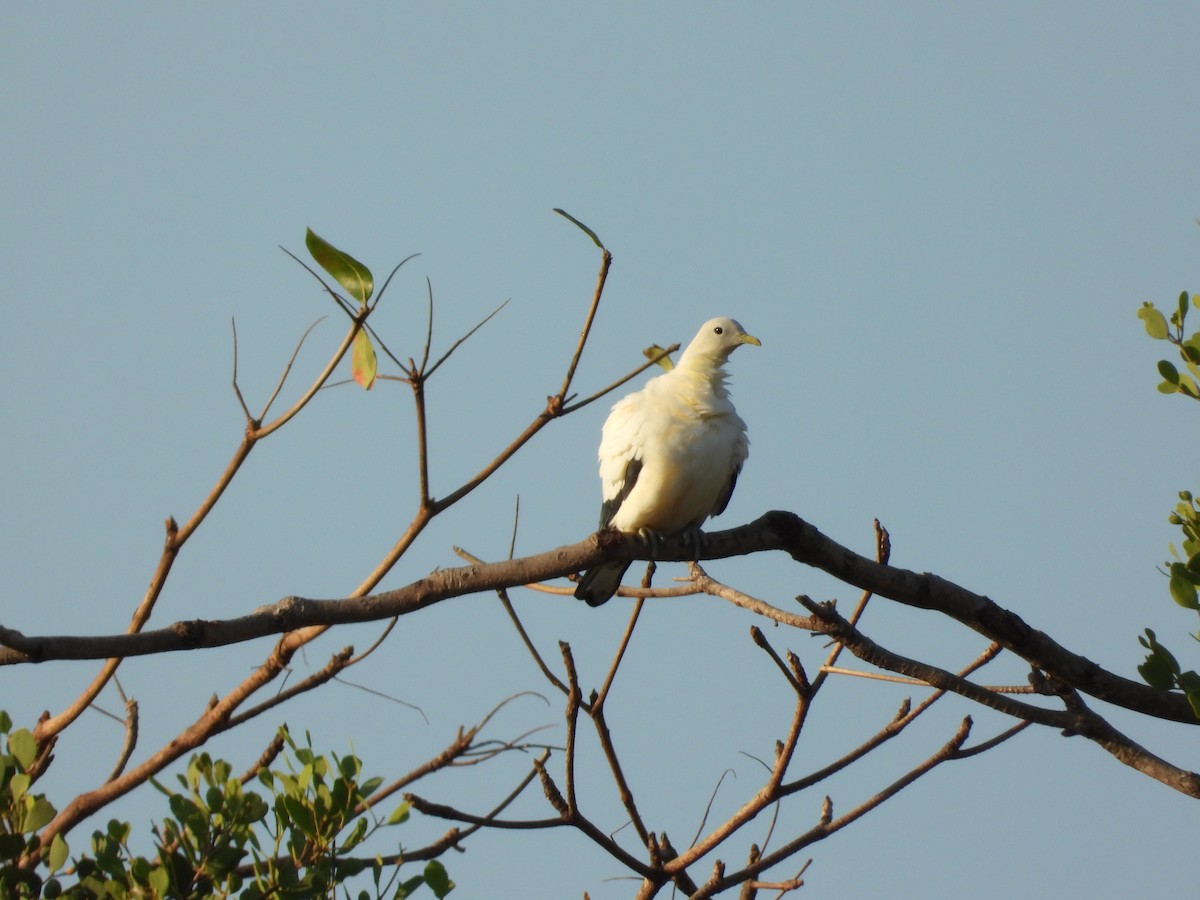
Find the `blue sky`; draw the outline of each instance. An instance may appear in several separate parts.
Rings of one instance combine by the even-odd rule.
[[[1157,347],[1143,335],[1134,309],[1196,287],[1199,117],[1193,60],[1200,13],[1193,4],[681,4],[365,5],[128,3],[116,7],[9,5],[0,13],[4,294],[0,554],[8,585],[3,621],[30,633],[122,631],[153,570],[165,517],[190,515],[236,447],[243,423],[230,387],[230,318],[237,317],[242,388],[260,405],[303,329],[332,309],[277,244],[301,253],[307,226],[382,272],[415,251],[374,321],[401,354],[419,353],[427,276],[436,297],[435,342],[443,348],[507,297],[512,303],[438,374],[430,389],[434,493],[446,494],[509,440],[557,387],[594,284],[598,252],[550,209],[562,206],[596,229],[614,253],[612,275],[577,385],[587,393],[630,369],[646,344],[687,340],[708,316],[731,314],[764,342],[732,358],[734,398],[751,431],[752,453],[722,527],[786,507],[857,550],[869,550],[874,516],[892,530],[895,563],[960,581],[1105,666],[1132,675],[1147,625],[1184,652],[1195,623],[1171,605],[1156,567],[1174,536],[1164,520],[1178,489],[1195,485],[1193,409],[1154,393]],[[1195,867],[1176,835],[1195,833],[1197,807],[1077,739],[1030,732],[995,752],[945,768],[812,854],[811,889],[840,896],[1123,896],[1190,889]],[[261,447],[181,559],[154,620],[237,615],[290,593],[332,598],[350,592],[393,542],[414,508],[412,413],[405,387],[384,385],[369,394],[340,387]],[[714,783],[731,767],[714,812],[734,808],[758,783],[748,753],[765,756],[791,716],[784,684],[745,636],[752,619],[710,598],[650,606],[613,696],[614,726],[656,828],[691,835]],[[351,679],[419,705],[430,719],[341,684],[213,746],[213,752],[248,763],[283,718],[331,751],[353,749],[381,774],[417,763],[509,694],[544,686],[493,598],[477,596],[411,617]],[[581,539],[593,528],[600,499],[594,457],[604,403],[550,427],[496,478],[430,529],[384,584],[392,587],[456,561],[452,544],[494,559],[507,551],[515,499],[520,496],[519,554]],[[463,896],[629,896],[616,867],[579,836],[482,835],[447,862]],[[167,739],[262,657],[267,645],[126,664],[121,680],[145,713],[141,753]],[[627,601],[587,610],[574,602],[518,593],[517,605],[544,649],[571,640],[587,679],[598,683],[626,620]],[[806,736],[799,764],[836,757],[885,721],[904,691],[859,681],[840,683]],[[983,646],[940,621],[878,601],[863,625],[882,644],[954,668]],[[858,803],[943,742],[969,707],[950,703],[919,732],[828,789],[841,809]],[[104,777],[122,737],[118,726],[91,713],[63,738],[49,788],[63,797]],[[852,600],[847,589],[779,559],[714,563],[712,573],[784,606],[798,593]],[[95,667],[78,663],[4,672],[4,706],[25,721],[74,697]],[[524,760],[423,789],[478,809],[506,793]],[[1194,734],[1114,716],[1148,747],[1186,765]],[[560,741],[560,709],[527,698],[499,717],[501,733],[551,722]],[[346,643],[366,646],[379,629],[358,627],[330,637],[296,661],[300,674]],[[585,797],[607,828],[622,824],[614,793],[599,770]],[[331,316],[301,355],[300,369],[313,373],[342,333]],[[815,820],[821,797],[797,797],[784,820],[798,831]],[[113,813],[139,821],[162,813],[150,796],[130,799]],[[815,666],[822,652],[807,636],[771,634]],[[1001,718],[977,714],[980,738],[1006,727]],[[1024,673],[1009,661],[989,677],[1020,682]]]

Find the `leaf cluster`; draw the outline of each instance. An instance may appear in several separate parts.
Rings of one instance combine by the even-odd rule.
[[[58,813],[47,797],[30,790],[37,745],[28,729],[13,730],[9,716],[0,710],[0,735],[7,738],[0,760],[0,897],[68,897],[83,900],[237,895],[244,900],[329,897],[356,876],[369,871],[373,887],[358,891],[359,900],[387,897],[402,900],[426,884],[439,899],[455,887],[439,861],[429,861],[421,873],[399,878],[403,855],[356,857],[351,853],[379,830],[403,824],[410,816],[405,802],[382,821],[373,817],[369,796],[383,784],[379,777],[363,777],[362,762],[355,756],[321,755],[293,741],[285,726],[281,731],[283,770],[258,769],[256,778],[267,794],[246,788],[254,776],[235,777],[229,763],[201,752],[192,757],[185,771],[177,775],[180,791],[152,782],[166,796],[170,815],[153,828],[154,854],[142,857],[131,849],[132,825],[113,819],[92,835],[90,850],[68,865],[69,847],[60,833],[47,849],[39,847],[36,833]],[[18,866],[20,857],[35,855],[37,866]]]
[[[1163,380],[1158,386],[1158,390],[1165,394],[1179,393],[1200,401],[1200,329],[1185,337],[1185,318],[1190,307],[1200,306],[1200,299],[1184,290],[1179,296],[1175,310],[1168,317],[1147,300],[1136,313],[1142,321],[1148,335],[1157,340],[1165,340],[1177,346],[1183,367],[1183,372],[1170,360],[1160,360],[1157,366]]]
[[[1175,309],[1168,317],[1150,302],[1143,303],[1137,314],[1151,338],[1167,341],[1177,347],[1182,369],[1170,360],[1159,360],[1157,367],[1162,379],[1157,389],[1163,394],[1179,394],[1200,401],[1200,328],[1188,335],[1184,329],[1189,308],[1200,307],[1200,296],[1183,291],[1179,295]],[[1180,491],[1178,504],[1167,520],[1182,530],[1183,538],[1179,551],[1172,543],[1170,550],[1173,558],[1165,563],[1171,597],[1180,606],[1200,613],[1200,509],[1191,491]],[[1183,671],[1175,656],[1160,643],[1152,630],[1147,629],[1138,641],[1150,652],[1138,669],[1146,683],[1162,690],[1180,690],[1185,694],[1196,716],[1200,719],[1200,674],[1193,670]],[[1200,641],[1200,633],[1193,636]]]
[[[54,818],[57,811],[45,795],[31,791],[37,772],[38,744],[32,733],[26,729],[13,730],[11,718],[0,709],[0,736],[3,740],[4,749],[0,756],[0,897],[42,896],[43,889],[47,897],[58,896],[61,891],[54,876],[66,862],[68,850],[65,840],[58,835],[48,848],[42,849],[36,833]],[[16,862],[27,853],[39,854],[42,873],[20,868]]]

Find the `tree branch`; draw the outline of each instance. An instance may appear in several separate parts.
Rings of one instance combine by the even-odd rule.
[[[407,614],[451,597],[518,586],[572,574],[608,560],[648,560],[649,550],[637,536],[604,530],[579,543],[524,558],[441,570],[399,589],[358,597],[324,601],[290,597],[234,620],[185,620],[162,630],[102,637],[29,637],[0,625],[0,665],[67,659],[88,659],[136,655],[235,643],[306,626],[372,621]],[[791,513],[773,510],[747,525],[705,535],[702,558],[719,559],[759,552],[784,551],[798,561],[820,569],[856,587],[910,606],[942,612],[1092,697],[1154,717],[1194,725],[1199,724],[1183,695],[1159,690],[1115,674],[1070,651],[993,601],[937,576],[874,562],[826,537],[817,528]],[[690,561],[696,555],[691,540],[676,538],[663,541],[656,554],[657,561]],[[816,618],[791,615],[759,601],[746,607],[800,628],[826,630]]]

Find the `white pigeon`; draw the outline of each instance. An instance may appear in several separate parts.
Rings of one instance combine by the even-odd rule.
[[[721,317],[706,321],[672,370],[649,381],[640,391],[630,394],[615,404],[603,427],[599,458],[603,501],[599,527],[640,534],[654,549],[659,539],[692,530],[699,539],[699,525],[726,509],[749,449],[745,423],[736,412],[727,389],[724,365],[733,351],[742,344],[762,345],[733,319]],[[611,561],[588,570],[581,578],[574,595],[596,607],[615,595],[630,561]]]

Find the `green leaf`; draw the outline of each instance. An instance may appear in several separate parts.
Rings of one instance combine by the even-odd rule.
[[[410,816],[410,808],[408,802],[404,802],[394,810],[386,820],[385,824],[389,826],[400,824],[408,820]]]
[[[1177,385],[1169,382],[1163,382],[1157,385],[1157,389],[1160,393],[1167,394],[1172,394],[1177,393],[1179,389]]]
[[[224,796],[220,788],[213,786],[206,789],[205,801],[211,813],[219,813],[223,809],[224,803]]]
[[[1160,690],[1168,690],[1174,687],[1175,677],[1180,671],[1180,667],[1172,654],[1157,641],[1154,631],[1146,628],[1144,637],[1138,636],[1139,643],[1151,651],[1143,664],[1138,666],[1138,671],[1149,685]]]
[[[356,780],[362,770],[361,761],[356,757],[352,755],[339,759],[335,755],[334,757],[339,771],[344,779],[351,781]]]
[[[1186,693],[1196,692],[1200,692],[1200,674],[1193,670],[1177,674],[1176,681],[1177,686]]]
[[[31,783],[31,779],[29,775],[22,773],[12,775],[8,785],[8,790],[13,800],[18,800],[24,796],[28,789]]]
[[[7,860],[14,859],[20,855],[24,851],[25,845],[25,840],[21,834],[0,834],[0,860]]]
[[[1200,691],[1189,691],[1186,695],[1194,715],[1200,720]]]
[[[56,811],[52,804],[43,797],[39,797],[26,809],[22,822],[21,829],[25,834],[39,830],[54,818]]]
[[[31,732],[26,729],[20,729],[10,734],[8,741],[9,751],[16,759],[22,769],[28,769],[35,760],[37,753],[37,743]]]
[[[424,876],[416,876],[405,881],[399,885],[395,896],[395,900],[404,900],[409,897],[425,883]]]
[[[1169,334],[1168,323],[1163,314],[1147,301],[1137,312],[1137,316],[1142,320],[1147,333],[1152,339],[1166,339]]]
[[[343,837],[340,848],[340,853],[347,853],[352,850],[365,839],[368,825],[368,820],[364,817],[360,817],[355,823],[349,834]],[[365,868],[368,863],[364,861],[361,868]]]
[[[438,860],[432,860],[425,866],[424,877],[426,882],[437,898],[444,898],[455,886],[449,877],[443,865]]]
[[[1160,657],[1154,654],[1149,654],[1144,662],[1137,667],[1139,673],[1148,685],[1158,690],[1170,690],[1174,685],[1174,676]]]
[[[349,255],[337,249],[314,233],[310,228],[306,230],[306,245],[314,259],[360,303],[364,305],[373,293],[373,276],[367,267]]]
[[[68,858],[69,850],[67,843],[63,838],[61,833],[56,833],[52,841],[48,856],[48,864],[51,872],[55,872],[62,868]]]
[[[356,333],[353,344],[351,362],[352,368],[352,374],[355,381],[366,390],[370,390],[374,385],[377,374],[377,358],[369,336],[363,328]]]
[[[554,208],[553,211],[558,214],[569,220],[588,235],[599,249],[606,250],[603,244],[595,232],[583,223],[571,215],[561,208]]]
[[[1179,374],[1175,366],[1167,360],[1160,360],[1157,366],[1159,372],[1165,381],[1178,385],[1179,381]]]
[[[170,895],[170,874],[164,866],[155,867],[149,874],[148,879],[149,886],[155,891],[157,896],[166,897]]]
[[[288,817],[294,828],[299,830],[304,836],[314,839],[318,837],[318,830],[314,814],[310,807],[300,799],[292,796],[283,796],[282,800]]]
[[[10,732],[12,727],[12,720],[6,711],[0,710],[0,733],[4,733],[6,734]]]
[[[1179,296],[1178,301],[1178,316],[1180,327],[1182,327],[1188,307],[1188,291],[1182,291]]]
[[[1172,598],[1177,604],[1189,609],[1200,610],[1200,601],[1197,597],[1197,588],[1185,565],[1181,563],[1172,563],[1169,585]]]

